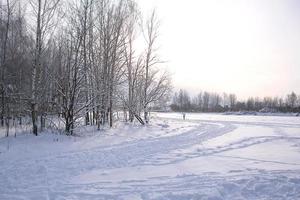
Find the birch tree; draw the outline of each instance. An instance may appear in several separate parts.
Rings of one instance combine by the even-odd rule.
[[[147,124],[149,120],[148,115],[148,107],[150,103],[157,101],[164,95],[167,95],[170,90],[170,86],[171,84],[169,75],[167,71],[158,70],[156,67],[159,63],[163,63],[159,59],[157,55],[157,46],[159,23],[156,12],[154,9],[149,19],[147,20],[146,25],[145,31],[144,31],[146,43],[145,59],[144,82],[143,101],[144,119]]]
[[[46,42],[47,36],[50,32],[53,27],[53,19],[55,15],[59,2],[59,0],[41,0],[33,1],[33,0],[29,2],[32,6],[33,12],[35,13],[34,18],[36,20],[35,37],[35,44],[33,64],[32,70],[31,87],[31,113],[33,129],[33,132],[36,136],[38,133],[37,126],[38,104],[38,88],[40,81],[40,72],[43,70],[42,65],[42,56],[43,46]]]
[[[141,83],[143,75],[143,55],[136,55],[136,52],[134,48],[134,44],[139,33],[137,29],[138,23],[140,17],[137,8],[135,4],[130,4],[129,10],[131,14],[132,13],[127,22],[125,31],[125,43],[124,41],[125,48],[124,52],[126,65],[126,71],[125,75],[127,79],[127,88],[128,86],[127,98],[124,103],[128,110],[129,114],[129,118],[130,122],[133,122],[135,116],[140,112],[139,105],[141,101],[141,97],[138,86],[141,86]]]
[[[114,114],[121,109],[129,111],[130,121],[136,118],[142,123],[144,123],[140,116],[143,111],[148,111],[149,107],[165,97],[170,88],[170,82],[169,75],[158,67],[159,62],[156,50],[156,17],[152,16],[147,26],[146,49],[140,48],[137,36],[142,35],[143,30],[139,23],[141,16],[137,2],[129,0],[86,0],[61,2],[57,0],[30,0],[29,14],[24,18],[21,9],[21,3],[19,3],[19,13],[12,9],[15,0],[2,0],[0,6],[0,42],[1,46],[0,53],[0,64],[1,108],[0,119],[3,125],[5,118],[26,115],[31,115],[33,134],[38,135],[38,117],[40,117],[40,130],[46,127],[45,119],[50,120],[51,115],[55,115],[65,123],[65,130],[67,134],[72,134],[77,125],[92,125],[96,123],[98,127],[105,125],[112,127],[115,120]]]
[[[1,5],[1,27],[3,29],[1,32],[1,45],[2,43],[1,49],[2,47],[1,56],[1,104],[1,125],[4,126],[5,107],[7,109],[5,96],[6,94],[6,83],[5,83],[7,59],[7,51],[9,31],[12,12],[12,8],[10,4],[10,0],[6,0],[6,5]],[[5,18],[3,18],[3,11],[5,14]],[[4,6],[6,8],[2,9]]]

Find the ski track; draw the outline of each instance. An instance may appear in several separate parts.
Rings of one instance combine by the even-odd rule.
[[[165,137],[139,139],[110,146],[95,147],[77,151],[70,151],[44,157],[39,157],[16,160],[2,160],[0,155],[0,199],[82,199],[144,199],[148,200],[161,199],[209,199],[213,200],[226,199],[271,199],[300,199],[300,171],[278,171],[250,170],[242,173],[235,173],[241,171],[232,171],[232,175],[225,176],[217,173],[187,174],[173,177],[169,176],[154,177],[147,179],[123,181],[116,183],[109,182],[75,183],[68,182],[72,178],[94,170],[102,170],[119,169],[125,167],[135,167],[169,165],[193,158],[208,156],[225,157],[219,153],[237,149],[245,148],[250,146],[278,140],[300,140],[300,137],[286,137],[280,128],[285,127],[300,128],[298,124],[240,122],[228,121],[194,120],[187,121],[199,124],[177,135],[172,135]],[[236,125],[250,125],[271,127],[283,136],[262,136],[243,139],[213,148],[200,148],[196,151],[187,153],[171,152],[180,149],[185,149],[228,133],[236,129]],[[185,126],[168,130],[167,133],[191,126]],[[297,165],[297,163],[291,163],[277,162],[280,164]],[[256,159],[260,162],[276,162],[274,161]],[[157,124],[163,128],[168,128],[168,125]],[[244,159],[248,158],[231,157],[233,158]],[[167,119],[175,121],[178,119]]]
[[[174,200],[185,199],[212,199],[216,200],[223,199],[270,199],[270,195],[274,199],[283,199],[292,200],[300,198],[299,190],[300,188],[300,178],[291,178],[290,176],[295,176],[297,172],[290,172],[288,176],[286,172],[277,171],[274,176],[274,172],[270,173],[263,171],[259,173],[255,173],[245,176],[229,176],[225,177],[211,174],[203,175],[185,175],[173,177],[156,177],[151,180],[151,184],[148,184],[147,181],[130,181],[119,183],[121,185],[111,186],[105,182],[101,183],[94,183],[82,185],[73,185],[71,184],[67,186],[67,191],[60,191],[52,196],[54,199],[60,196],[69,197],[76,196],[76,195],[68,193],[68,190],[73,191],[78,191],[83,190],[83,193],[78,192],[77,196],[84,194],[87,199],[99,199],[99,195],[102,199],[134,199],[129,197],[135,196],[139,199],[151,200],[158,199]],[[95,195],[94,191],[101,191],[100,195],[99,194]]]
[[[159,160],[154,164],[151,165],[157,165],[172,164],[180,162],[184,160],[199,157],[211,156],[228,157],[241,159],[248,160],[252,160],[254,161],[265,162],[292,165],[299,165],[300,167],[300,164],[296,163],[289,163],[277,161],[267,160],[254,159],[250,158],[238,157],[221,155],[217,155],[219,154],[227,151],[240,149],[263,143],[270,142],[277,140],[291,140],[291,139],[300,141],[300,137],[293,137],[273,136],[263,136],[259,137],[254,137],[245,139],[222,146],[219,146],[215,148],[198,148],[196,152],[187,153],[187,152],[182,153],[178,152],[165,154],[162,154],[154,159]]]

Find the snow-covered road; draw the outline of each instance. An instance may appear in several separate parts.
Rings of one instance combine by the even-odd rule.
[[[250,116],[229,116],[217,114],[187,114],[187,120],[183,121],[181,114],[171,113],[155,113],[151,125],[144,127],[128,124],[121,124],[113,130],[94,133],[89,129],[85,130],[92,133],[87,137],[70,137],[52,134],[43,134],[37,137],[30,135],[23,135],[16,138],[0,138],[0,199],[130,199],[236,199],[300,199],[300,117]]]

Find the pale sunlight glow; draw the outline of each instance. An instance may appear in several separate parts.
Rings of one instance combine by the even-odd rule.
[[[183,1],[175,0],[139,0],[142,10],[149,13],[155,7],[161,20],[160,39],[160,49],[161,57],[167,61],[167,66],[173,74],[173,83],[176,89],[183,88],[195,93],[201,90],[206,90],[218,92],[233,92],[242,98],[249,96],[283,95],[291,91],[300,92],[300,2],[295,0],[187,0]]]

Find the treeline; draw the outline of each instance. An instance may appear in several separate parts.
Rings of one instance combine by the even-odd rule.
[[[285,97],[266,97],[262,98],[256,97],[250,97],[246,100],[238,100],[236,94],[229,94],[225,93],[221,94],[208,92],[200,92],[198,95],[191,97],[187,91],[183,90],[180,90],[174,94],[171,106],[172,111],[191,112],[216,112],[239,111],[250,111],[273,112],[300,112],[300,95],[297,96],[293,91]]]
[[[169,95],[170,87],[170,76],[161,66],[161,62],[158,55],[158,47],[157,40],[159,33],[159,22],[155,10],[145,20],[136,2],[131,0],[73,0],[69,1],[55,0],[30,0],[26,1],[16,0],[0,0],[0,91],[1,105],[0,120],[2,126],[9,126],[11,119],[18,119],[21,124],[23,116],[31,116],[33,133],[37,135],[38,131],[45,128],[45,121],[49,115],[55,115],[62,119],[65,125],[65,130],[68,134],[72,134],[75,127],[79,124],[102,126],[106,124],[113,126],[115,111],[124,111],[124,119],[132,122],[136,116],[142,124],[148,121],[149,106]]]

